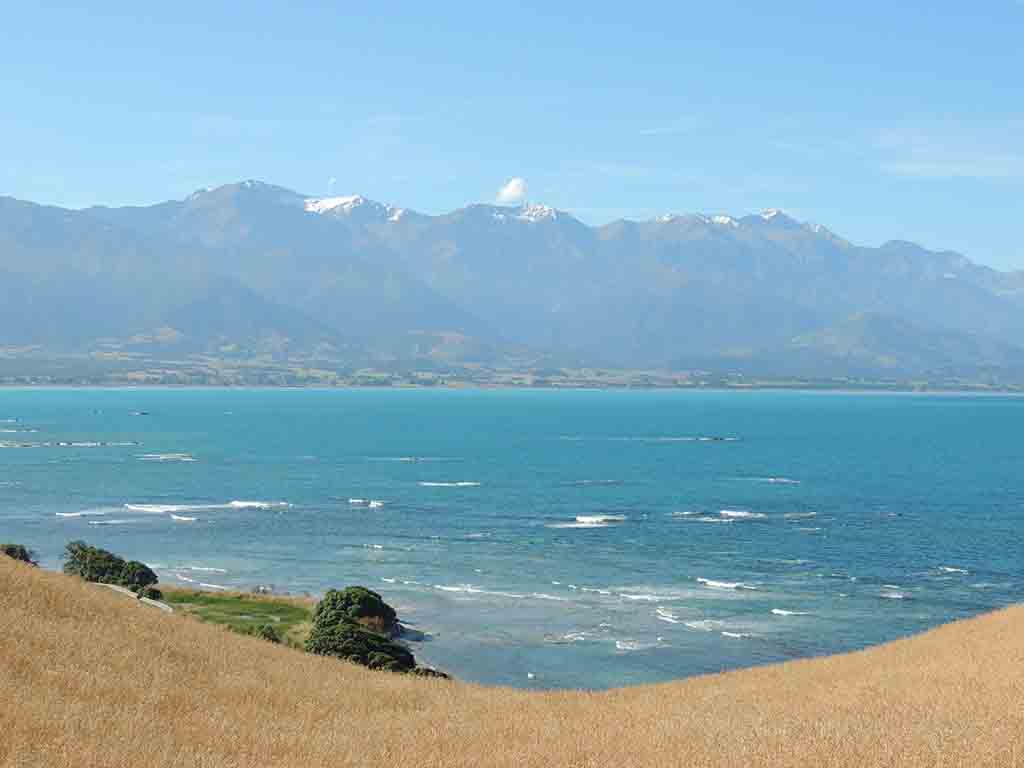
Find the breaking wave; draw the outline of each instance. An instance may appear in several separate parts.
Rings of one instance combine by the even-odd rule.
[[[737,590],[756,590],[757,587],[740,582],[733,582],[721,581],[698,577],[695,581],[707,587],[716,589]]]
[[[747,511],[743,510],[736,510],[724,509],[719,511],[719,515],[724,518],[737,520],[748,519],[762,519],[768,516],[764,513]]]

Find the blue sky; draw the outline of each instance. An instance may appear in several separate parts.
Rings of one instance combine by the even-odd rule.
[[[355,192],[433,214],[494,197],[511,176],[526,179],[529,199],[569,210],[588,223],[688,211],[745,213],[773,206],[827,226],[857,243],[907,238],[937,249],[955,249],[994,267],[1024,269],[1024,1],[980,0],[976,4],[922,2],[510,3],[196,3],[183,0],[170,4],[102,2],[102,11],[61,3],[20,3],[5,9],[0,47],[0,194],[67,206],[147,203],[184,196],[198,188],[254,177],[313,194]]]

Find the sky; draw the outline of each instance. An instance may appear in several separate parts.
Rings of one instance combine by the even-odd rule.
[[[0,194],[60,206],[146,204],[184,197],[199,188],[255,178],[317,196],[357,193],[431,214],[473,203],[535,201],[566,210],[590,224],[687,212],[744,214],[772,207],[826,226],[851,241],[868,245],[904,238],[937,250],[951,249],[1000,269],[1024,269],[1024,0],[961,2],[643,2],[369,3],[259,2],[90,3],[100,9],[42,1],[5,7],[0,40]]]

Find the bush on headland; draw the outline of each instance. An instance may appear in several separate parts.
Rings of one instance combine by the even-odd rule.
[[[397,615],[394,609],[384,601],[379,593],[360,586],[354,586],[339,590],[329,590],[318,604],[314,614],[314,627],[318,622],[325,626],[332,626],[346,622],[354,622],[378,634],[394,637],[397,632]]]
[[[146,586],[139,588],[136,592],[136,594],[139,599],[147,599],[159,601],[163,600],[163,594],[160,590],[153,586]]]
[[[400,633],[395,610],[384,601],[379,594],[364,587],[357,586],[339,590],[328,590],[314,612],[312,628],[305,645],[306,651],[319,655],[336,657],[374,669],[448,679],[447,675],[428,668],[417,667],[414,655],[404,646],[389,639]]]
[[[373,669],[380,669],[397,672],[410,672],[416,667],[414,655],[406,648],[352,621],[344,620],[331,624],[314,621],[313,627],[306,643],[306,650],[317,655],[331,656],[363,665]]]
[[[0,553],[21,562],[34,566],[38,565],[34,552],[23,545],[6,543],[0,545]]]
[[[157,583],[158,577],[149,567],[139,561],[128,561],[108,551],[89,545],[82,541],[72,541],[65,548],[63,569],[66,574],[74,575],[91,582],[123,586],[137,592]]]

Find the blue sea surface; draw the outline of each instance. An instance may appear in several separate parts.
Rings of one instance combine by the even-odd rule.
[[[1024,399],[1002,396],[680,391],[7,389],[0,392],[0,539],[31,545],[47,567],[57,568],[66,542],[78,538],[153,565],[167,583],[218,589],[273,585],[278,591],[319,594],[328,588],[359,583],[378,590],[425,639],[411,644],[418,658],[468,680],[525,687],[607,688],[861,648],[1024,599]]]

